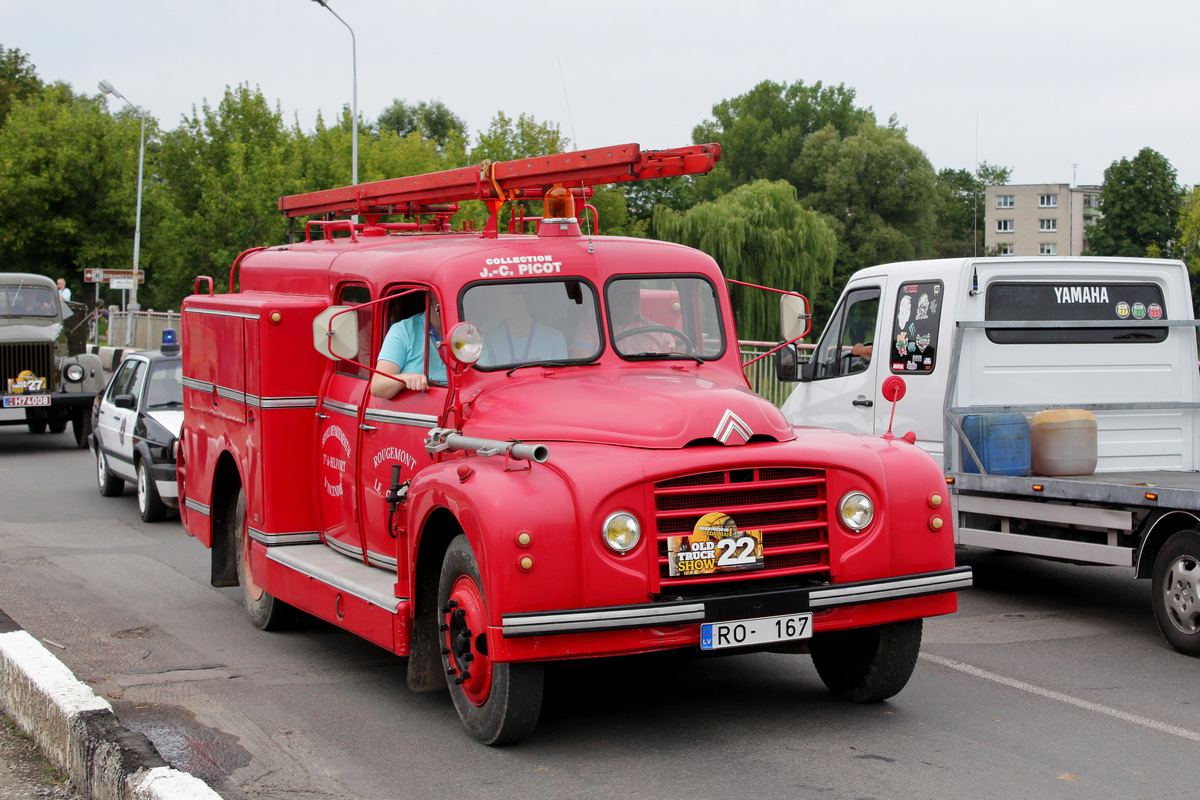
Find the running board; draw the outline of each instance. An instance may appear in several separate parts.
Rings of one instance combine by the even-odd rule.
[[[361,561],[347,557],[322,544],[280,546],[267,548],[268,559],[315,580],[394,614],[407,599],[395,597],[396,572],[369,566]]]

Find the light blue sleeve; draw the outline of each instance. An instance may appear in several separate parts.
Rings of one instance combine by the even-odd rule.
[[[424,338],[419,334],[424,332],[424,314],[417,315],[400,321],[391,326],[380,350],[379,360],[394,363],[399,367],[401,373],[424,373],[423,355],[421,345]]]

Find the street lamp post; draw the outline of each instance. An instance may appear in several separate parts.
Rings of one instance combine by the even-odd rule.
[[[132,345],[133,329],[132,318],[134,313],[140,309],[137,299],[137,293],[139,281],[140,227],[144,163],[145,135],[145,113],[132,103],[105,80],[101,80],[98,85],[103,94],[111,94],[121,99],[138,111],[141,122],[135,227],[133,257],[133,276],[128,307],[129,315],[126,326],[126,345]]]
[[[358,159],[357,134],[357,87],[356,64],[356,39],[352,28],[329,6],[325,0],[313,0],[330,12],[349,30],[352,40],[352,74],[353,78],[352,95],[352,184],[358,185],[358,171],[357,167]],[[357,214],[353,219],[357,222]]]

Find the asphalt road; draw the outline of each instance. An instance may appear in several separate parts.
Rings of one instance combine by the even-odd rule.
[[[1086,800],[1194,797],[1200,752],[1200,661],[1176,654],[1161,639],[1152,621],[1147,586],[1124,569],[1073,566],[976,551],[961,554],[976,570],[977,587],[961,594],[958,614],[927,621],[921,661],[907,689],[888,703],[856,707],[828,695],[806,656],[767,654],[711,658],[654,656],[561,664],[548,671],[546,703],[538,730],[525,744],[506,748],[480,747],[463,732],[446,694],[414,694],[405,687],[403,660],[318,621],[279,635],[255,631],[244,619],[237,590],[208,587],[207,550],[184,534],[176,518],[148,526],[140,521],[131,487],[121,499],[98,496],[90,452],[75,450],[69,434],[32,436],[20,428],[0,428],[0,607],[111,702],[124,724],[147,734],[172,765],[202,777],[226,798],[661,798],[1088,798]]]

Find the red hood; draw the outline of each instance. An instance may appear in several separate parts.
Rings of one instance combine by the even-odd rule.
[[[717,383],[697,376],[656,371],[588,372],[582,369],[563,370],[549,376],[531,368],[524,377],[519,371],[496,388],[485,388],[473,401],[463,432],[471,436],[506,440],[590,442],[654,448],[678,448],[698,440],[723,440],[727,446],[740,446],[753,436],[788,442],[796,436],[779,409],[746,388]]]

